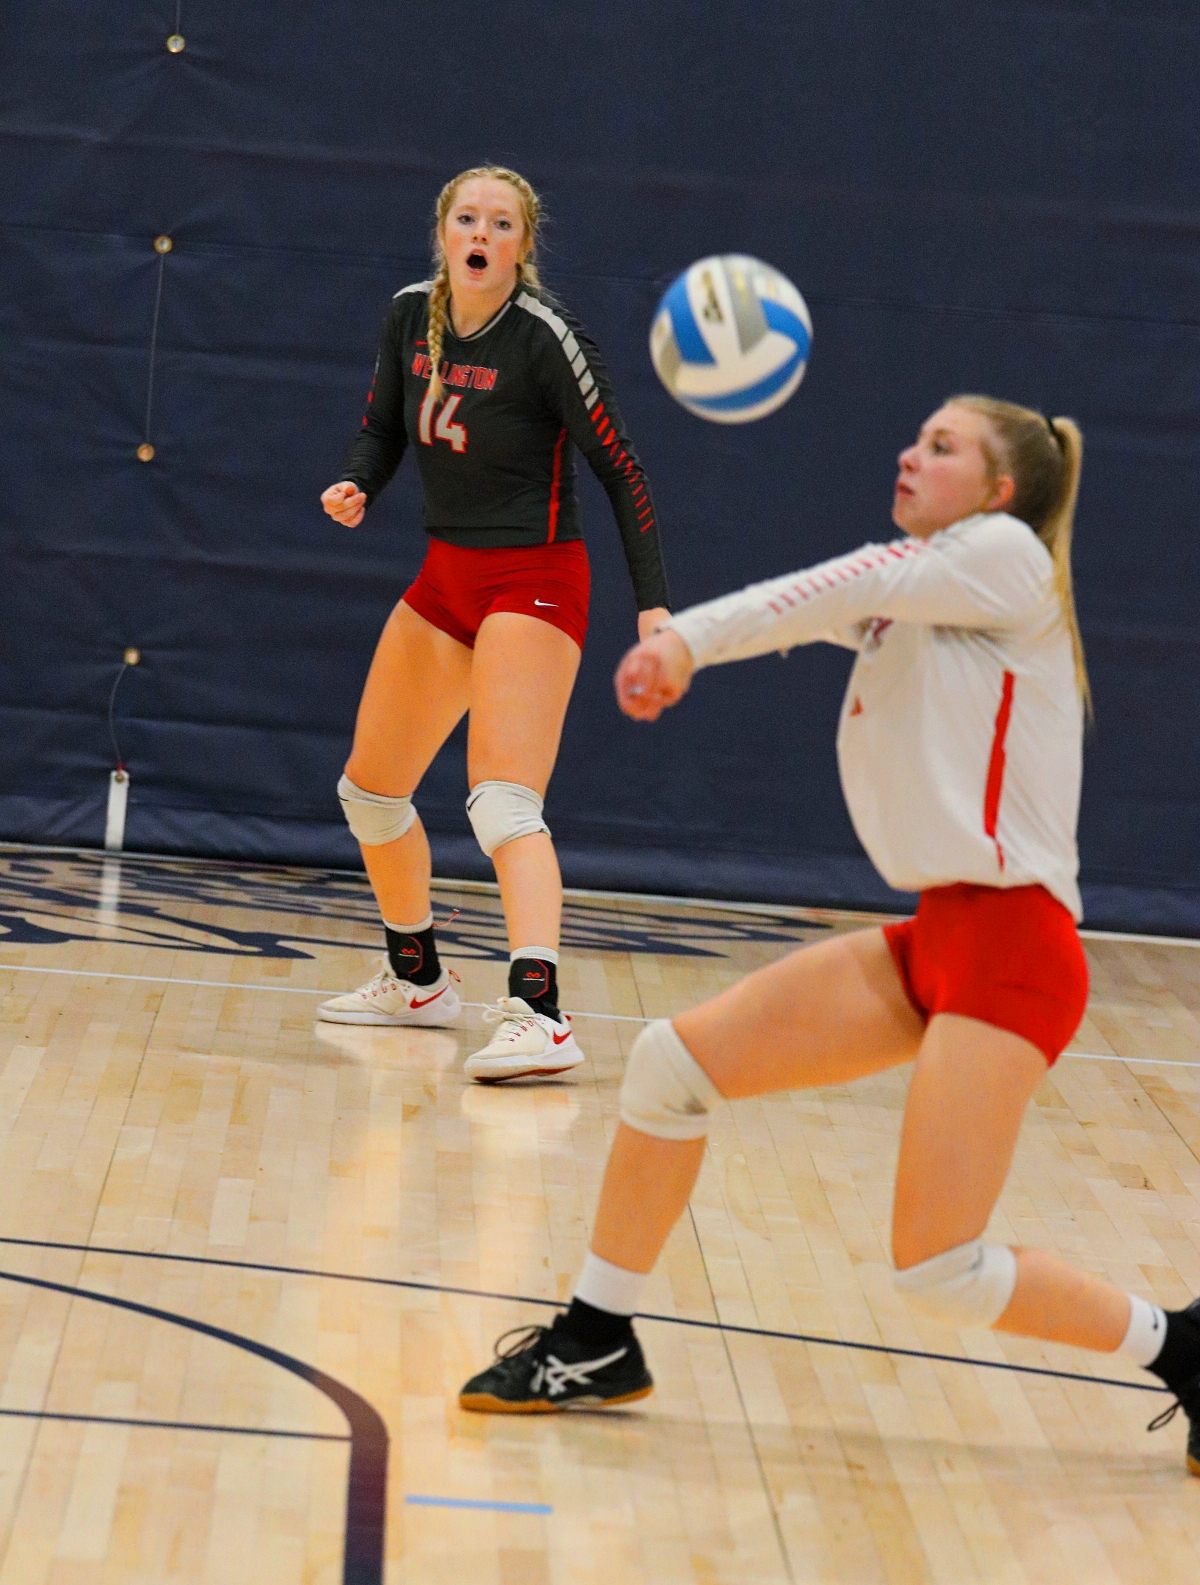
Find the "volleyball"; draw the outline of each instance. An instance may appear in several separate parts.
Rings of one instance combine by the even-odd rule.
[[[657,374],[670,394],[693,414],[720,423],[743,423],[762,418],[779,408],[793,393],[804,375],[812,337],[811,319],[803,297],[790,280],[773,267],[751,256],[732,254],[702,258],[681,274],[663,296],[650,330],[650,352]]]

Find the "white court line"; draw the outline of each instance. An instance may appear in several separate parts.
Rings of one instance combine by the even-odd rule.
[[[221,982],[150,975],[140,975],[97,970],[79,970],[31,965],[17,965],[0,962],[0,972],[25,972],[201,987],[205,988],[288,993],[327,997],[345,994],[344,986],[341,990],[232,982]],[[581,1012],[572,1013],[571,1017],[647,1023],[653,1020],[631,1016]],[[482,1009],[492,1004],[463,1002],[462,1006]]]
[[[280,992],[316,996],[335,996],[345,992],[327,989],[231,982],[220,982],[149,975],[141,975],[95,970],[81,970],[0,963],[0,972],[28,972],[151,983],[246,991]],[[1134,1065],[1155,1065],[1200,1068],[1200,1061],[1193,1062],[1170,1059],[1131,1058],[1114,1055],[1066,1051],[1061,1056],[1091,1061],[1118,1062]],[[619,1015],[590,1012],[572,1012],[571,1017],[646,1024],[655,1020],[629,1015]],[[462,1006],[481,1009],[491,1004],[463,1002]]]

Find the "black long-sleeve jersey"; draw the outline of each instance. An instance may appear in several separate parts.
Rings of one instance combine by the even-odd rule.
[[[433,537],[464,547],[513,547],[583,538],[575,486],[574,446],[581,451],[608,494],[623,542],[639,611],[670,604],[655,515],[648,484],[622,423],[600,353],[576,320],[551,295],[521,283],[494,317],[472,336],[458,338],[447,324],[443,348],[441,400],[429,403],[428,297],[432,282],[426,280],[397,292],[387,316],[366,411],[344,475],[373,500],[392,476],[410,442],[416,451],[424,499],[425,530]]]

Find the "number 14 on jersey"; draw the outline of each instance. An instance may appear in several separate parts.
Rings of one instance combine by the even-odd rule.
[[[462,399],[461,395],[453,394],[446,398],[434,418],[431,389],[422,403],[419,415],[418,430],[421,443],[432,446],[435,439],[448,441],[456,453],[465,452],[468,442],[467,428],[462,424],[454,422],[453,417]]]

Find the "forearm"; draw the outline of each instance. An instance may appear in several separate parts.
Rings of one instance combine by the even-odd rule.
[[[868,590],[824,588],[819,592],[797,594],[797,587],[808,574],[788,574],[700,604],[672,617],[669,626],[680,635],[692,655],[697,668],[744,659],[835,636],[834,630],[845,629],[869,614],[870,594]]]
[[[349,452],[343,478],[358,485],[371,501],[379,494],[394,474],[403,456],[406,442],[367,426],[361,430]]]
[[[641,611],[658,608],[670,609],[671,601],[657,524],[647,488],[643,497],[645,516],[641,517],[635,500],[627,493],[624,484],[615,482],[607,488],[634,590],[637,609]]]

